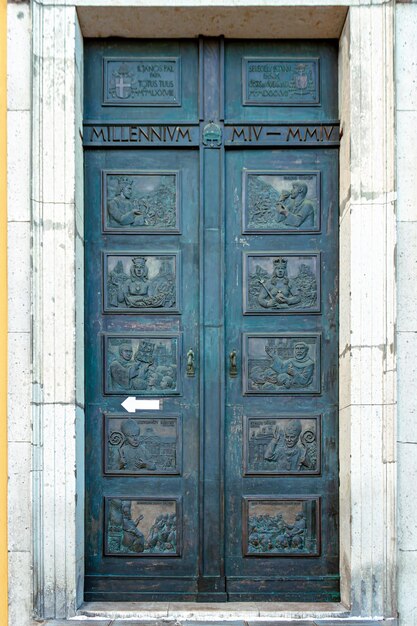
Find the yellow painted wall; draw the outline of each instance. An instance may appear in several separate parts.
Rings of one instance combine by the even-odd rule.
[[[7,104],[6,83],[7,73],[6,60],[7,38],[7,0],[0,0],[0,625],[6,626],[8,621],[7,611],[8,607],[7,594],[8,579],[7,574],[7,477],[8,473],[7,466],[7,190],[6,186],[7,174],[7,167],[6,163],[7,153],[6,133],[7,125]]]

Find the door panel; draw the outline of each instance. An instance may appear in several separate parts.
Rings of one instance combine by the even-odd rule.
[[[337,438],[337,236],[337,150],[236,150],[226,155],[226,350],[236,351],[237,375],[227,377],[225,470],[226,536],[226,569],[229,597],[237,600],[312,597],[327,599],[338,594],[338,541],[336,515],[338,505],[336,444]],[[248,218],[253,220],[251,230],[245,233]]]
[[[86,304],[86,353],[88,418],[86,424],[88,494],[86,514],[87,546],[86,598],[102,591],[108,598],[129,599],[140,587],[142,598],[157,598],[159,591],[188,599],[187,591],[193,591],[197,574],[198,534],[198,376],[187,376],[187,351],[191,348],[198,355],[198,309],[199,305],[198,218],[199,180],[198,153],[190,151],[133,151],[126,154],[117,150],[86,153],[86,261],[88,286]],[[120,404],[128,396],[161,399],[163,410],[129,415]],[[125,576],[136,577],[134,591],[126,585]],[[178,589],[178,577],[182,579],[182,588]]]
[[[84,148],[85,152],[85,229],[86,503],[86,600],[195,600],[199,601],[268,600],[326,601],[339,599],[338,556],[337,366],[338,348],[338,202],[337,47],[331,42],[228,41],[202,37],[199,41],[86,41]]]

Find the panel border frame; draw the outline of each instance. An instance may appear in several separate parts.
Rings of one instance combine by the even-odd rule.
[[[263,170],[242,168],[242,234],[250,234],[255,235],[259,234],[268,235],[275,235],[298,234],[298,235],[311,234],[319,235],[322,231],[322,170],[304,170],[300,171],[292,170]],[[317,228],[313,228],[298,230],[294,228],[270,229],[250,228],[247,221],[248,215],[248,202],[249,198],[248,189],[248,175],[275,175],[279,176],[284,175],[316,175],[317,209]],[[264,147],[269,149],[269,146]]]
[[[153,413],[144,411],[143,413],[133,414],[111,413],[107,411],[102,413],[103,422],[102,420],[103,436],[102,441],[103,449],[102,453],[103,465],[102,471],[104,476],[114,476],[121,477],[128,476],[148,478],[163,476],[168,476],[181,477],[183,474],[183,417],[182,413],[176,413],[160,415],[157,412]],[[107,424],[111,418],[122,419],[132,419],[137,420],[154,418],[160,420],[175,419],[176,423],[176,467],[174,471],[152,470],[125,471],[107,470],[108,462],[108,451]]]
[[[264,416],[244,414],[242,416],[243,427],[242,464],[242,476],[265,476],[269,477],[278,476],[289,476],[293,477],[302,476],[312,476],[317,477],[322,476],[322,453],[323,445],[322,420],[323,414],[320,412],[310,413],[300,412],[298,413],[291,412],[287,413],[277,413],[274,415],[264,415]],[[277,419],[281,420],[288,419],[316,419],[316,440],[318,444],[317,466],[316,470],[290,471],[283,471],[263,470],[257,471],[249,469],[249,420],[258,420]]]
[[[101,169],[101,208],[102,234],[159,235],[157,234],[177,235],[181,235],[182,211],[182,200],[181,195],[182,191],[181,176],[182,169],[166,170],[143,170],[131,169],[122,171],[119,169]],[[131,228],[123,227],[119,228],[106,226],[107,206],[108,197],[107,194],[107,184],[106,186],[107,176],[139,176],[143,175],[150,176],[164,176],[175,175],[176,201],[175,205],[176,217],[176,223],[174,228],[151,228],[137,227]],[[137,150],[143,147],[139,144]]]
[[[103,531],[102,551],[103,557],[112,558],[159,558],[182,558],[183,540],[182,534],[183,528],[182,496],[157,496],[153,497],[147,496],[131,497],[133,496],[113,496],[105,495],[103,498],[104,502],[103,513]],[[176,553],[133,553],[119,554],[107,552],[107,528],[106,524],[108,519],[108,501],[113,499],[128,500],[139,502],[172,501],[176,502],[177,532],[177,548]],[[178,526],[178,519],[182,521]]]
[[[242,553],[244,558],[317,558],[322,556],[322,540],[321,503],[322,497],[317,494],[300,495],[296,494],[292,496],[274,496],[252,495],[246,495],[242,496]],[[315,513],[317,533],[317,548],[315,553],[308,554],[304,553],[248,553],[248,536],[249,504],[252,501],[264,501],[264,500],[272,502],[288,502],[300,500],[305,501],[316,501],[316,507]]]

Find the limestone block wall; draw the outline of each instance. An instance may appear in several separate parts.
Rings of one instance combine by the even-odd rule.
[[[397,243],[398,307],[397,330],[398,370],[398,585],[398,603],[401,626],[417,626],[417,531],[416,508],[417,454],[417,238],[417,19],[417,3],[401,4],[396,6],[396,86],[397,190]]]
[[[32,328],[31,307],[31,104],[32,65],[31,50],[31,10],[28,2],[8,4],[8,215],[8,237],[9,325],[8,339],[9,345],[9,392],[8,396],[9,466],[9,625],[24,626],[31,624],[33,602],[32,591],[33,586],[32,495],[32,424],[31,415],[32,377],[31,332]]]

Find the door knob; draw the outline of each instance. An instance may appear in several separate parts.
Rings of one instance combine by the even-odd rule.
[[[194,365],[195,358],[194,351],[190,348],[188,352],[187,353],[187,364],[186,373],[188,377],[194,377],[195,375],[195,363]]]
[[[237,355],[235,350],[234,350],[230,352],[229,359],[229,373],[230,377],[237,377]]]

